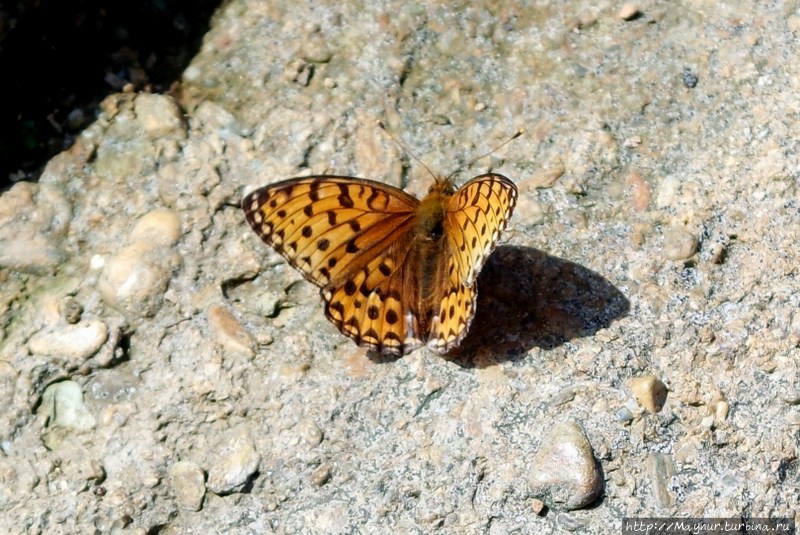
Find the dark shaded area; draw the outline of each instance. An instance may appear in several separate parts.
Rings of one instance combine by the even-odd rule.
[[[71,145],[76,134],[93,121],[97,105],[108,94],[127,88],[164,93],[177,80],[199,48],[213,12],[222,0],[145,0],[137,2],[123,2],[107,0],[32,0],[0,4],[0,72],[4,78],[0,88],[0,191],[5,190],[13,180],[36,180],[48,159]]]
[[[460,345],[445,357],[464,367],[483,367],[520,357],[533,347],[551,349],[576,338],[590,336],[628,313],[630,303],[620,291],[600,275],[575,263],[554,257],[533,248],[506,245],[498,247],[488,260],[478,279],[478,299],[476,315],[467,335]]]

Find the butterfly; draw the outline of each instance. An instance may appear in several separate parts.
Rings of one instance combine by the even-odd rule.
[[[475,177],[456,190],[450,178],[437,178],[425,197],[420,200],[398,188],[376,181],[350,177],[322,175],[285,180],[258,189],[245,196],[241,205],[247,221],[260,238],[279,253],[308,280],[318,286],[325,305],[325,316],[343,333],[362,346],[383,354],[402,356],[424,345],[439,353],[445,353],[459,344],[466,334],[475,313],[477,291],[476,279],[485,261],[496,245],[512,214],[518,195],[515,183],[502,175],[490,173]]]

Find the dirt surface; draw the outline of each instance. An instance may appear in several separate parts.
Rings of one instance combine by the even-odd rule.
[[[626,516],[800,517],[800,414],[799,131],[800,123],[800,10],[785,3],[547,3],[499,8],[493,3],[276,3],[233,0],[218,11],[199,54],[184,72],[180,96],[121,93],[105,99],[99,118],[80,135],[72,148],[51,160],[38,184],[20,182],[0,197],[0,531],[8,533],[618,533]],[[519,202],[503,241],[481,273],[477,318],[462,346],[444,358],[422,349],[399,360],[370,357],[325,320],[317,289],[258,240],[244,221],[238,202],[252,188],[297,175],[332,173],[368,177],[424,194],[432,177],[374,125],[379,119],[432,169],[445,175],[525,128],[526,135],[456,175],[459,182],[489,170],[511,177],[521,190]]]

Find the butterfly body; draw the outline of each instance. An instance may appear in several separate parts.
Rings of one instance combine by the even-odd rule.
[[[475,177],[456,191],[449,179],[437,179],[423,199],[419,200],[401,190],[379,182],[349,177],[325,176],[292,179],[266,186],[247,195],[241,203],[247,220],[260,237],[282,255],[310,281],[319,286],[326,305],[325,316],[343,332],[361,345],[382,353],[402,355],[426,344],[433,350],[443,353],[456,346],[467,332],[475,311],[475,279],[486,258],[496,244],[512,213],[517,194],[515,184],[501,175],[488,174]]]

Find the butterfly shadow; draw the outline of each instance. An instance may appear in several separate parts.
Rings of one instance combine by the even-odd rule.
[[[468,333],[459,346],[444,357],[466,368],[484,368],[501,362],[519,360],[532,348],[552,349],[576,338],[590,336],[628,313],[630,304],[623,294],[613,285],[597,273],[575,263],[551,256],[534,248],[504,245],[498,247],[488,259],[478,278],[478,293],[476,314]]]

